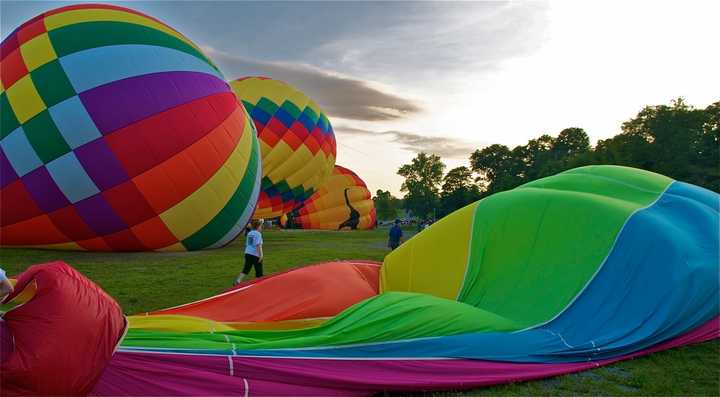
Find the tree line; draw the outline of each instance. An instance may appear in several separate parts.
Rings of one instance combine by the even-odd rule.
[[[593,147],[586,132],[582,128],[574,127],[564,129],[555,137],[545,134],[513,148],[500,144],[494,144],[474,151],[469,158],[469,166],[456,167],[444,173],[446,166],[436,154],[420,153],[409,163],[402,166],[397,173],[405,179],[400,189],[404,194],[402,200],[392,196],[389,191],[378,190],[374,199],[379,219],[393,219],[401,208],[421,219],[437,219],[479,199],[498,192],[510,189],[531,181],[577,167],[596,164],[614,164],[644,169],[720,192],[720,100],[703,109],[694,108],[679,97],[668,105],[646,106],[636,116],[622,124],[621,133],[609,139],[601,140]]]

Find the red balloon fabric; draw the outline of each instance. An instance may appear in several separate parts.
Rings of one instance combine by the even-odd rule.
[[[36,395],[85,395],[91,391],[110,359],[125,330],[126,322],[120,306],[97,285],[63,262],[58,261],[45,264],[31,266],[19,276],[14,292],[5,301],[10,301],[33,282],[37,285],[37,292],[29,301],[8,311],[3,318],[4,323],[0,330],[3,335],[0,339],[7,339],[9,332],[14,342],[11,352],[3,356],[0,365],[0,382],[3,396]]]
[[[381,263],[372,261],[355,260],[351,261],[335,261],[316,264],[251,280],[216,296],[176,307],[156,311],[148,314],[155,315],[177,315],[196,316],[211,320],[225,322],[261,322],[329,317],[333,316],[356,303],[378,294],[379,287],[378,282]]]

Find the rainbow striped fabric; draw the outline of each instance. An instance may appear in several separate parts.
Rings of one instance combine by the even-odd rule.
[[[575,169],[486,198],[453,213],[432,225],[389,254],[378,274],[352,263],[354,273],[340,276],[331,264],[317,265],[254,281],[212,298],[160,312],[130,318],[130,328],[94,391],[98,395],[120,394],[185,395],[228,394],[231,390],[252,395],[366,395],[385,390],[421,390],[467,387],[522,380],[577,371],[689,343],[720,337],[720,297],[717,276],[720,272],[720,194],[641,170],[612,166],[595,166]],[[346,309],[328,310],[328,304],[348,295],[367,296]],[[272,309],[267,317],[251,309],[233,309],[253,301]],[[368,296],[372,283],[379,282],[379,294]]]
[[[336,142],[332,127],[327,117],[316,103],[306,95],[295,88],[283,82],[264,77],[247,77],[229,82],[231,87],[254,121],[260,141],[263,174],[261,191],[254,218],[276,218],[300,205],[307,199],[322,185],[332,172],[336,156]]]
[[[106,5],[87,4],[60,8],[41,14],[16,29],[1,43],[0,146],[1,244],[7,246],[26,246],[82,250],[190,250],[221,246],[232,240],[242,229],[253,211],[260,184],[260,155],[254,127],[215,65],[190,40],[160,21],[129,9]]]

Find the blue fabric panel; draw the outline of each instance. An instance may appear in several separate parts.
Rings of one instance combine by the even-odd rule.
[[[0,144],[15,172],[21,177],[41,166],[43,163],[28,140],[22,127],[18,127],[6,137],[0,141]]]
[[[74,149],[102,136],[78,96],[74,96],[50,108],[49,111],[53,120],[57,126],[66,142]]]
[[[144,45],[119,45],[115,46],[98,47],[71,54],[60,58],[60,62],[76,92],[80,93],[85,91],[114,81],[136,76],[154,73],[180,71],[200,72],[212,75],[224,80],[217,70],[204,61],[184,52],[163,47]],[[136,62],[135,59],[143,59],[143,62]]]
[[[75,203],[86,198],[98,193],[99,191],[97,187],[82,166],[73,152],[69,152],[47,164],[46,167],[52,178],[70,202]]]

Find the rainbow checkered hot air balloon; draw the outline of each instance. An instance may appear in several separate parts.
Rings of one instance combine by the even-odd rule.
[[[1,95],[0,158],[2,203],[0,241],[4,246],[33,246],[64,249],[97,250],[191,250],[222,246],[238,235],[251,215],[259,193],[260,161],[255,129],[217,68],[190,40],[162,22],[131,9],[106,5],[87,4],[53,9],[26,22],[1,42]]]
[[[290,211],[304,202],[322,185],[332,172],[336,155],[336,142],[332,127],[327,117],[316,103],[305,94],[284,82],[264,77],[247,77],[229,82],[231,87],[254,121],[259,137],[262,156],[262,189],[255,214],[252,218],[274,218]]]
[[[281,221],[284,227],[290,228],[338,230],[343,229],[372,229],[376,222],[376,211],[370,192],[364,182],[352,171],[336,164],[332,174],[328,179],[302,206],[281,217]]]

